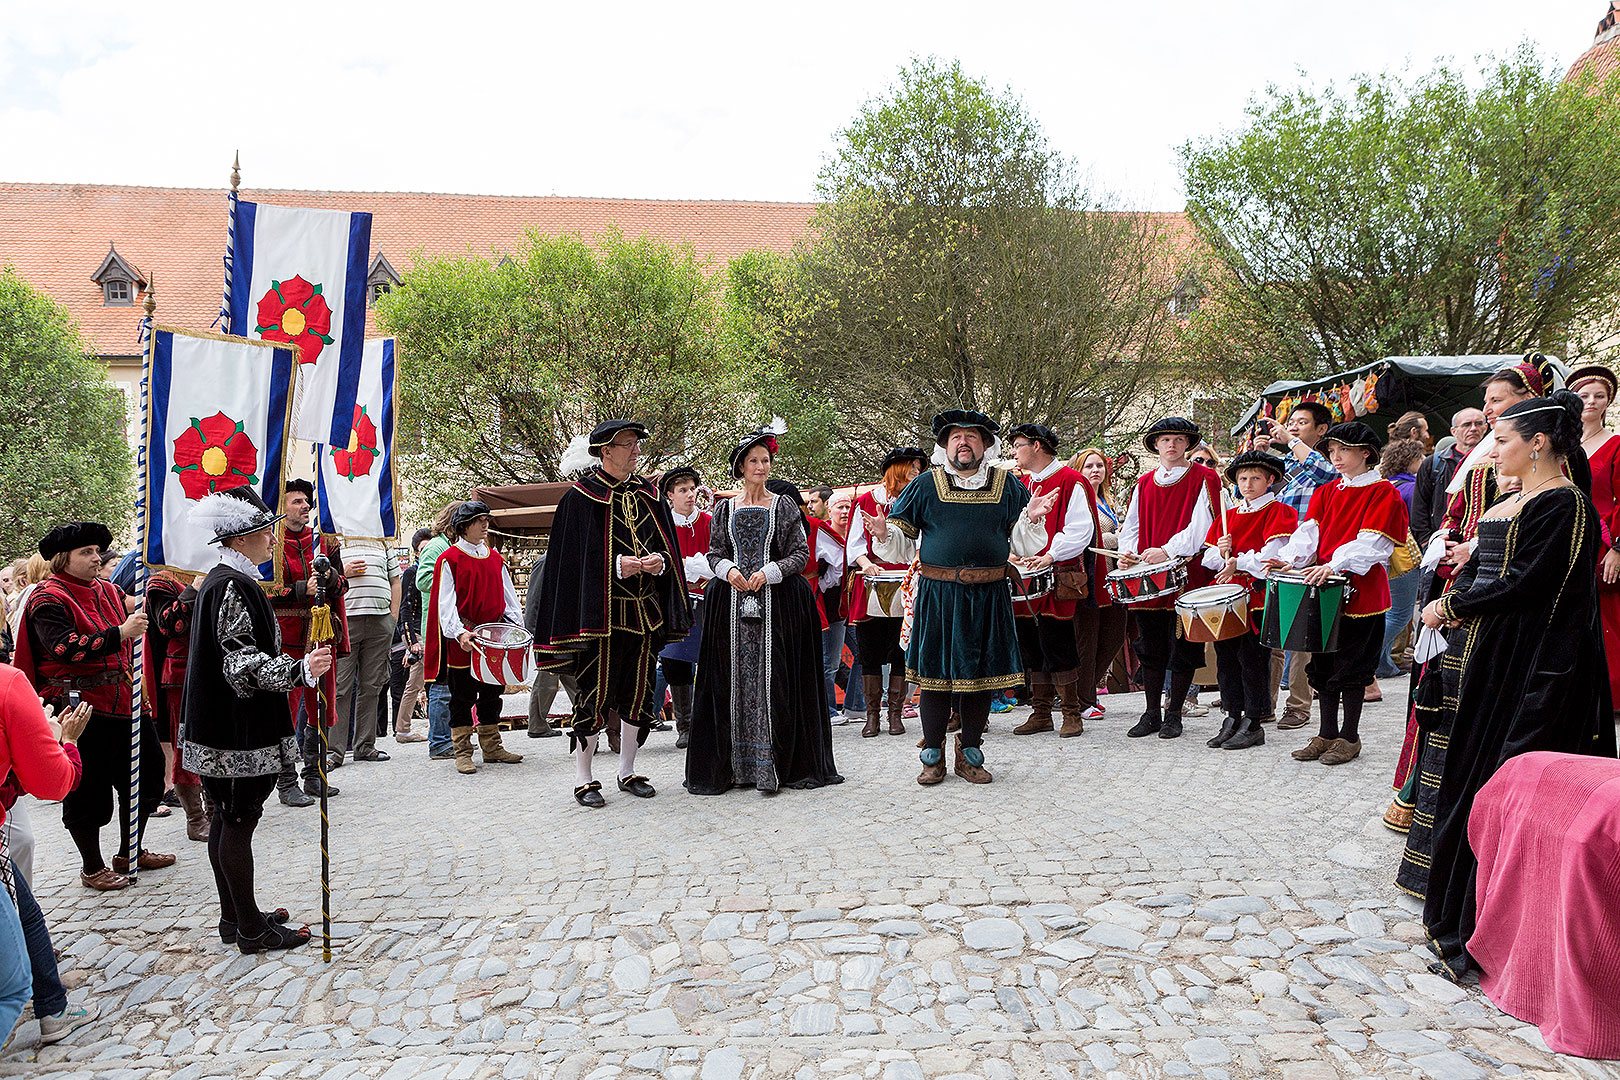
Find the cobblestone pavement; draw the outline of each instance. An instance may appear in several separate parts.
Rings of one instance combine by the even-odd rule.
[[[202,845],[185,842],[179,815],[153,824],[153,846],[181,852],[181,863],[118,895],[83,891],[53,807],[35,807],[37,886],[74,991],[103,1017],[57,1046],[38,1049],[34,1021],[25,1021],[0,1072],[108,1077],[499,1077],[854,1080],[1279,1076],[1287,1080],[1350,1077],[1620,1076],[1620,1067],[1551,1055],[1533,1028],[1500,1013],[1478,993],[1429,976],[1412,908],[1391,885],[1401,840],[1380,826],[1402,729],[1393,681],[1385,704],[1368,707],[1362,760],[1333,769],[1288,758],[1310,731],[1275,733],[1265,747],[1233,754],[1204,747],[1217,716],[1191,720],[1181,741],[1124,739],[1141,697],[1109,697],[1110,713],[1077,740],[1008,735],[1021,712],[995,717],[986,752],[996,783],[918,788],[914,735],[861,740],[857,725],[834,729],[842,787],[700,799],[680,791],[681,761],[670,734],[655,734],[637,764],[662,790],[650,803],[609,791],[606,811],[577,808],[564,740],[507,739],[528,760],[463,777],[416,746],[388,745],[393,762],[342,767],[333,804],[334,913],[342,945],[330,966],[315,947],[267,958],[245,957],[217,941],[212,883]],[[317,816],[271,803],[258,843],[261,898],[319,926]]]

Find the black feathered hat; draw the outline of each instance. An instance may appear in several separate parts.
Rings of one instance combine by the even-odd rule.
[[[96,522],[76,522],[56,525],[38,542],[40,556],[49,559],[60,553],[73,551],[93,544],[105,552],[114,540],[109,529],[103,524]]]
[[[683,480],[691,480],[696,486],[701,486],[702,482],[701,476],[697,470],[690,466],[678,466],[665,471],[659,480],[659,490],[661,495],[666,495],[673,486]]]
[[[1055,456],[1058,452],[1058,438],[1055,432],[1047,426],[1036,423],[1024,423],[1013,427],[1008,432],[1009,438],[1022,437],[1034,442],[1042,444],[1048,453]]]
[[[929,455],[919,447],[913,446],[903,446],[893,448],[886,453],[880,462],[879,473],[886,473],[889,468],[894,465],[915,461],[925,468],[929,465]]]
[[[270,528],[286,515],[273,512],[250,485],[243,484],[206,497],[198,502],[189,512],[191,522],[214,532],[209,543],[219,543]]]
[[[1235,482],[1237,471],[1246,468],[1260,468],[1272,474],[1274,483],[1286,478],[1286,470],[1280,459],[1268,452],[1257,450],[1250,450],[1237,455],[1228,465],[1225,470],[1225,475],[1228,481]]]
[[[770,424],[743,436],[731,453],[729,459],[730,470],[733,478],[742,478],[741,470],[743,462],[750,450],[756,446],[765,445],[773,459],[780,449],[776,437],[786,433],[786,423],[779,417],[775,417]]]
[[[973,428],[981,431],[987,443],[997,438],[1000,433],[1000,425],[985,414],[975,410],[954,409],[939,413],[932,419],[932,430],[937,445],[943,447],[951,431],[958,428]]]
[[[1167,416],[1153,423],[1144,434],[1144,445],[1149,452],[1157,454],[1156,440],[1162,435],[1182,435],[1188,439],[1188,451],[1200,444],[1201,436],[1198,426],[1191,421],[1179,416]]]

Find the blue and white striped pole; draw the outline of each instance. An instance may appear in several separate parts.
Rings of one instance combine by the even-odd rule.
[[[224,333],[229,333],[229,315],[233,281],[235,241],[235,224],[237,215],[238,195],[240,176],[239,150],[234,158],[230,182],[231,187],[228,197],[227,249],[224,259],[224,283],[222,305],[220,312],[213,326]]]
[[[149,463],[148,454],[151,358],[155,305],[155,274],[149,273],[139,336],[142,365],[140,388],[141,429],[137,451],[136,536],[138,555],[135,565],[135,594],[144,600],[146,580],[147,510],[146,497]],[[132,638],[132,703],[127,836],[129,855],[127,875],[132,884],[138,880],[141,843],[140,785],[144,646],[144,635]]]

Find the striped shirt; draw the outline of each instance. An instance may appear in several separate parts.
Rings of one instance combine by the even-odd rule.
[[[342,543],[341,558],[345,564],[353,559],[364,559],[367,569],[361,576],[348,578],[348,589],[345,595],[345,610],[349,616],[389,614],[392,606],[391,582],[400,579],[401,573],[397,558],[383,542],[366,540],[352,540]]]

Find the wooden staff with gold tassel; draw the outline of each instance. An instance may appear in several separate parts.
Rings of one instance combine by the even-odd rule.
[[[319,731],[320,745],[319,763],[320,789],[319,801],[321,866],[323,962],[332,962],[331,941],[329,831],[327,765],[329,745],[327,717],[331,704],[326,700],[326,677],[322,676],[317,687],[315,724]],[[326,582],[331,562],[321,550],[318,535],[313,563],[316,580],[316,599],[310,611],[309,639],[311,649],[332,643],[336,638],[331,609],[325,598]]]

